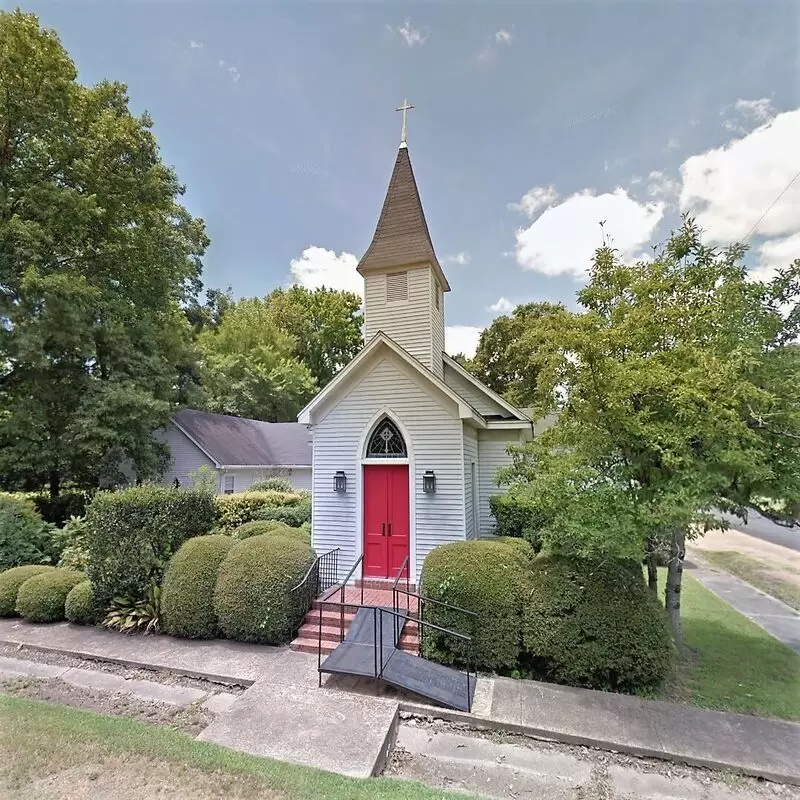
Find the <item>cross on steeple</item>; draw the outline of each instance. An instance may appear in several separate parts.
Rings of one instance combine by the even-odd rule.
[[[402,111],[402,127],[400,148],[407,147],[407,111],[413,109],[413,105],[408,104],[407,99],[404,99],[404,104],[396,109],[396,111]]]

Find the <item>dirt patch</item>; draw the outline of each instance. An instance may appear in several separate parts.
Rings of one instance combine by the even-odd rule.
[[[168,670],[133,668],[112,662],[77,657],[28,647],[24,645],[14,645],[0,644],[0,656],[64,667],[95,670],[110,674],[118,675],[127,679],[137,679],[161,683],[167,685],[194,688],[211,692],[219,691],[223,686],[226,693],[241,694],[246,690],[246,686],[228,683],[223,683],[184,676]]]
[[[252,800],[258,799],[271,800],[282,797],[264,786],[262,782],[243,776],[204,771],[181,764],[173,764],[134,757],[107,757],[91,763],[70,767],[30,781],[24,779],[0,778],[0,789],[3,797],[13,797],[17,800],[106,800],[150,800],[157,797],[167,797],[171,800]],[[4,768],[14,768],[7,760],[7,756],[13,760],[13,754],[3,753]]]
[[[127,694],[98,691],[75,686],[58,679],[40,679],[21,677],[0,683],[0,691],[13,696],[38,700],[114,716],[122,716],[154,724],[165,725],[195,736],[214,720],[214,715],[198,705],[178,706],[150,701],[144,701]]]
[[[780,545],[765,541],[737,530],[730,529],[726,531],[712,531],[692,541],[688,546],[689,552],[693,549],[700,551],[708,550],[717,551],[731,551],[750,556],[764,561],[771,562],[774,566],[791,571],[800,572],[800,552],[791,549]]]

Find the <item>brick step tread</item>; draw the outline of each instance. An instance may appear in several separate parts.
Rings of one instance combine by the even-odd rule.
[[[319,643],[316,637],[310,637],[302,635],[302,630],[301,633],[290,645],[290,649],[294,651],[317,654]],[[324,640],[322,642],[322,650],[323,654],[327,654],[333,651],[339,642]],[[401,639],[401,650],[416,655],[418,651],[416,644],[410,644]]]
[[[304,619],[304,623],[313,623],[318,625],[320,616],[322,616],[323,625],[336,623],[338,625],[341,619],[341,612],[335,610],[325,609],[321,610],[312,608],[312,610],[308,611]],[[355,617],[355,612],[346,611],[344,615],[344,620],[346,629]],[[416,623],[410,619],[405,625],[416,627]]]
[[[325,624],[324,619],[320,633],[320,627],[318,622],[310,623],[306,621],[300,628],[298,633],[299,637],[317,639],[321,636],[323,640],[337,642],[341,640],[341,629],[338,624],[332,625]],[[412,644],[415,646],[419,643],[418,631],[405,629],[401,635],[401,644]],[[345,625],[345,635],[349,626]]]

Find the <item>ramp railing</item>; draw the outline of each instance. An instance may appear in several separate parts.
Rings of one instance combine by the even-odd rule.
[[[295,631],[302,623],[303,618],[311,606],[314,600],[336,584],[338,573],[338,562],[339,548],[335,548],[317,557],[300,582],[290,590],[290,594],[296,601],[296,608],[302,609],[302,615],[298,614],[298,620],[295,626]]]

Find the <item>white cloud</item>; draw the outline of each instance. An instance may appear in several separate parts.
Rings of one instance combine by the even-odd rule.
[[[405,42],[408,47],[421,46],[428,40],[429,33],[424,33],[419,29],[413,27],[411,19],[407,17],[402,25],[395,26],[387,25],[387,29],[400,36]]]
[[[238,68],[230,64],[221,58],[218,62],[219,67],[228,73],[233,82],[238,82],[241,76]]]
[[[484,328],[480,327],[461,325],[445,327],[445,349],[448,354],[453,355],[462,353],[471,358],[474,357],[477,348],[479,337]]]
[[[531,188],[522,197],[518,203],[508,203],[508,209],[519,211],[533,219],[540,211],[550,207],[555,203],[558,198],[558,193],[555,186],[552,184],[546,187],[539,186]]]
[[[516,232],[516,260],[523,268],[551,276],[563,274],[584,277],[595,251],[603,243],[599,222],[604,221],[604,230],[612,245],[619,250],[622,258],[633,259],[640,255],[643,245],[648,242],[664,214],[665,204],[659,201],[641,203],[629,196],[626,190],[618,188],[611,193],[596,195],[588,189],[570,196],[559,204],[548,209],[531,225]]]
[[[786,237],[764,241],[759,250],[759,265],[750,271],[750,276],[756,280],[768,280],[776,275],[779,268],[788,267],[796,259],[800,258],[800,231]]]
[[[745,133],[755,125],[760,125],[774,118],[777,112],[770,98],[765,97],[752,100],[738,99],[732,106],[734,112],[733,116],[724,118],[722,125],[727,130],[739,133]],[[731,107],[727,106],[720,111],[720,115],[725,115]]]
[[[511,32],[504,28],[502,28],[495,33],[495,38],[496,42],[506,44],[510,44],[513,38]]]
[[[495,303],[489,306],[487,310],[497,313],[503,314],[507,314],[514,310],[515,306],[512,302],[502,295]]]
[[[671,137],[668,141],[664,149],[668,151],[676,150],[680,149],[680,141],[675,137]]]
[[[648,177],[648,194],[654,198],[661,199],[669,203],[675,202],[680,192],[681,185],[680,181],[671,178],[661,171],[652,171]]]
[[[191,40],[190,39],[189,44],[190,49],[203,49],[204,45],[204,43],[200,41],[195,40]]]
[[[449,264],[466,265],[470,260],[470,255],[466,252],[460,252],[455,254],[444,256],[441,260],[442,263]]]
[[[757,232],[768,237],[790,235],[800,231],[800,180],[796,181],[759,223],[760,218],[800,170],[800,109],[783,113],[741,138],[735,139],[726,145],[688,158],[681,166],[682,186],[680,197],[680,209],[695,215],[698,223],[705,231],[709,241],[727,243],[744,239],[758,222]]]
[[[310,289],[315,289],[323,286],[333,289],[351,291],[363,297],[363,280],[356,270],[358,260],[356,256],[343,251],[337,256],[335,251],[316,246],[305,248],[300,258],[290,260],[290,266],[292,281]]]

